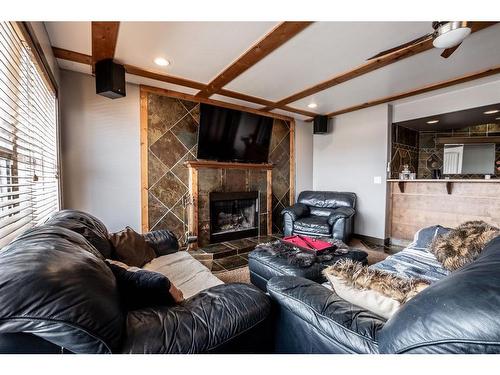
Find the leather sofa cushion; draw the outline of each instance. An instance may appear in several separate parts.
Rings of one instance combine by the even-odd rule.
[[[121,345],[124,329],[124,315],[121,310],[119,297],[114,275],[89,242],[82,236],[70,230],[60,227],[44,225],[26,231],[0,251],[0,333],[17,333],[28,332],[75,353],[108,353],[116,351]]]
[[[121,352],[130,354],[195,353],[206,353],[216,351],[220,347],[235,339],[261,324],[265,321],[270,313],[271,307],[269,297],[252,285],[235,283],[215,286],[199,293],[181,304],[171,307],[148,308],[129,312],[127,319],[127,337]]]
[[[354,193],[346,192],[318,191],[304,191],[299,194],[297,201],[301,203],[305,204],[309,206],[326,208],[349,207],[355,208],[356,200],[356,196]]]
[[[312,281],[297,277],[281,276],[270,279],[267,288],[272,298],[279,302],[280,308],[285,309],[302,319],[303,324],[301,329],[310,328],[332,341],[332,346],[336,346],[336,352],[349,353],[379,353],[377,341],[379,330],[384,326],[385,320],[372,313],[350,303],[337,296],[334,292]],[[307,342],[307,336],[294,332],[289,332],[290,336],[295,336]],[[290,337],[294,341],[295,337]]]
[[[331,231],[331,228],[328,223],[328,216],[308,216],[310,217],[301,218],[294,222],[294,231],[301,232],[314,233],[320,235],[329,235]]]
[[[439,280],[410,300],[389,320],[379,335],[381,351],[390,353],[500,353],[500,320],[497,315],[500,310],[500,236],[490,242],[475,261]]]
[[[310,210],[310,214],[314,216],[324,216],[329,217],[334,211],[335,210],[330,208],[312,207],[311,205]]]
[[[101,221],[95,217],[87,213],[81,211],[68,209],[59,211],[53,214],[45,223],[50,225],[62,227],[73,231],[83,236],[106,258],[112,258],[112,247],[109,241],[109,234],[107,229]]]

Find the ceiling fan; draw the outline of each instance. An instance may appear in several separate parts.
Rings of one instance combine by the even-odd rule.
[[[434,31],[411,41],[381,52],[366,60],[371,60],[411,46],[432,38],[433,47],[437,48],[444,49],[441,55],[444,58],[448,58],[460,45],[463,41],[471,32],[471,28],[468,21],[435,21],[431,23]]]

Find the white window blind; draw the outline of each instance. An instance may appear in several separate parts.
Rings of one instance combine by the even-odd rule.
[[[24,40],[15,23],[7,22],[0,22],[0,248],[5,245],[26,229],[42,222],[53,212],[59,209],[58,159],[57,147],[57,101],[54,94],[44,80],[40,69],[27,44]]]

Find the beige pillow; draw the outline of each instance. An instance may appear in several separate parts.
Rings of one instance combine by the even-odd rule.
[[[388,320],[400,307],[402,305],[397,301],[391,298],[387,297],[380,293],[369,289],[361,290],[348,285],[341,279],[332,275],[328,275],[327,277],[337,295],[343,299],[353,304],[361,307],[374,313]]]
[[[129,266],[141,267],[156,257],[155,251],[151,248],[142,235],[136,232],[131,227],[127,227],[123,230],[110,235],[110,241],[114,249],[113,256],[117,260],[124,263]]]
[[[411,279],[364,266],[360,263],[349,259],[342,259],[323,271],[324,276],[329,280],[335,292],[342,298],[351,303],[364,308],[384,318],[389,319],[399,308],[404,303],[413,297],[430,284],[426,281],[421,279]]]

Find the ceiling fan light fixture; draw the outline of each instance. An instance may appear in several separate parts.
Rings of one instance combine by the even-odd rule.
[[[448,22],[441,25],[436,29],[437,35],[433,41],[434,47],[443,49],[450,48],[454,47],[460,44],[471,32],[471,28],[467,26],[467,21],[451,21],[453,22]]]

